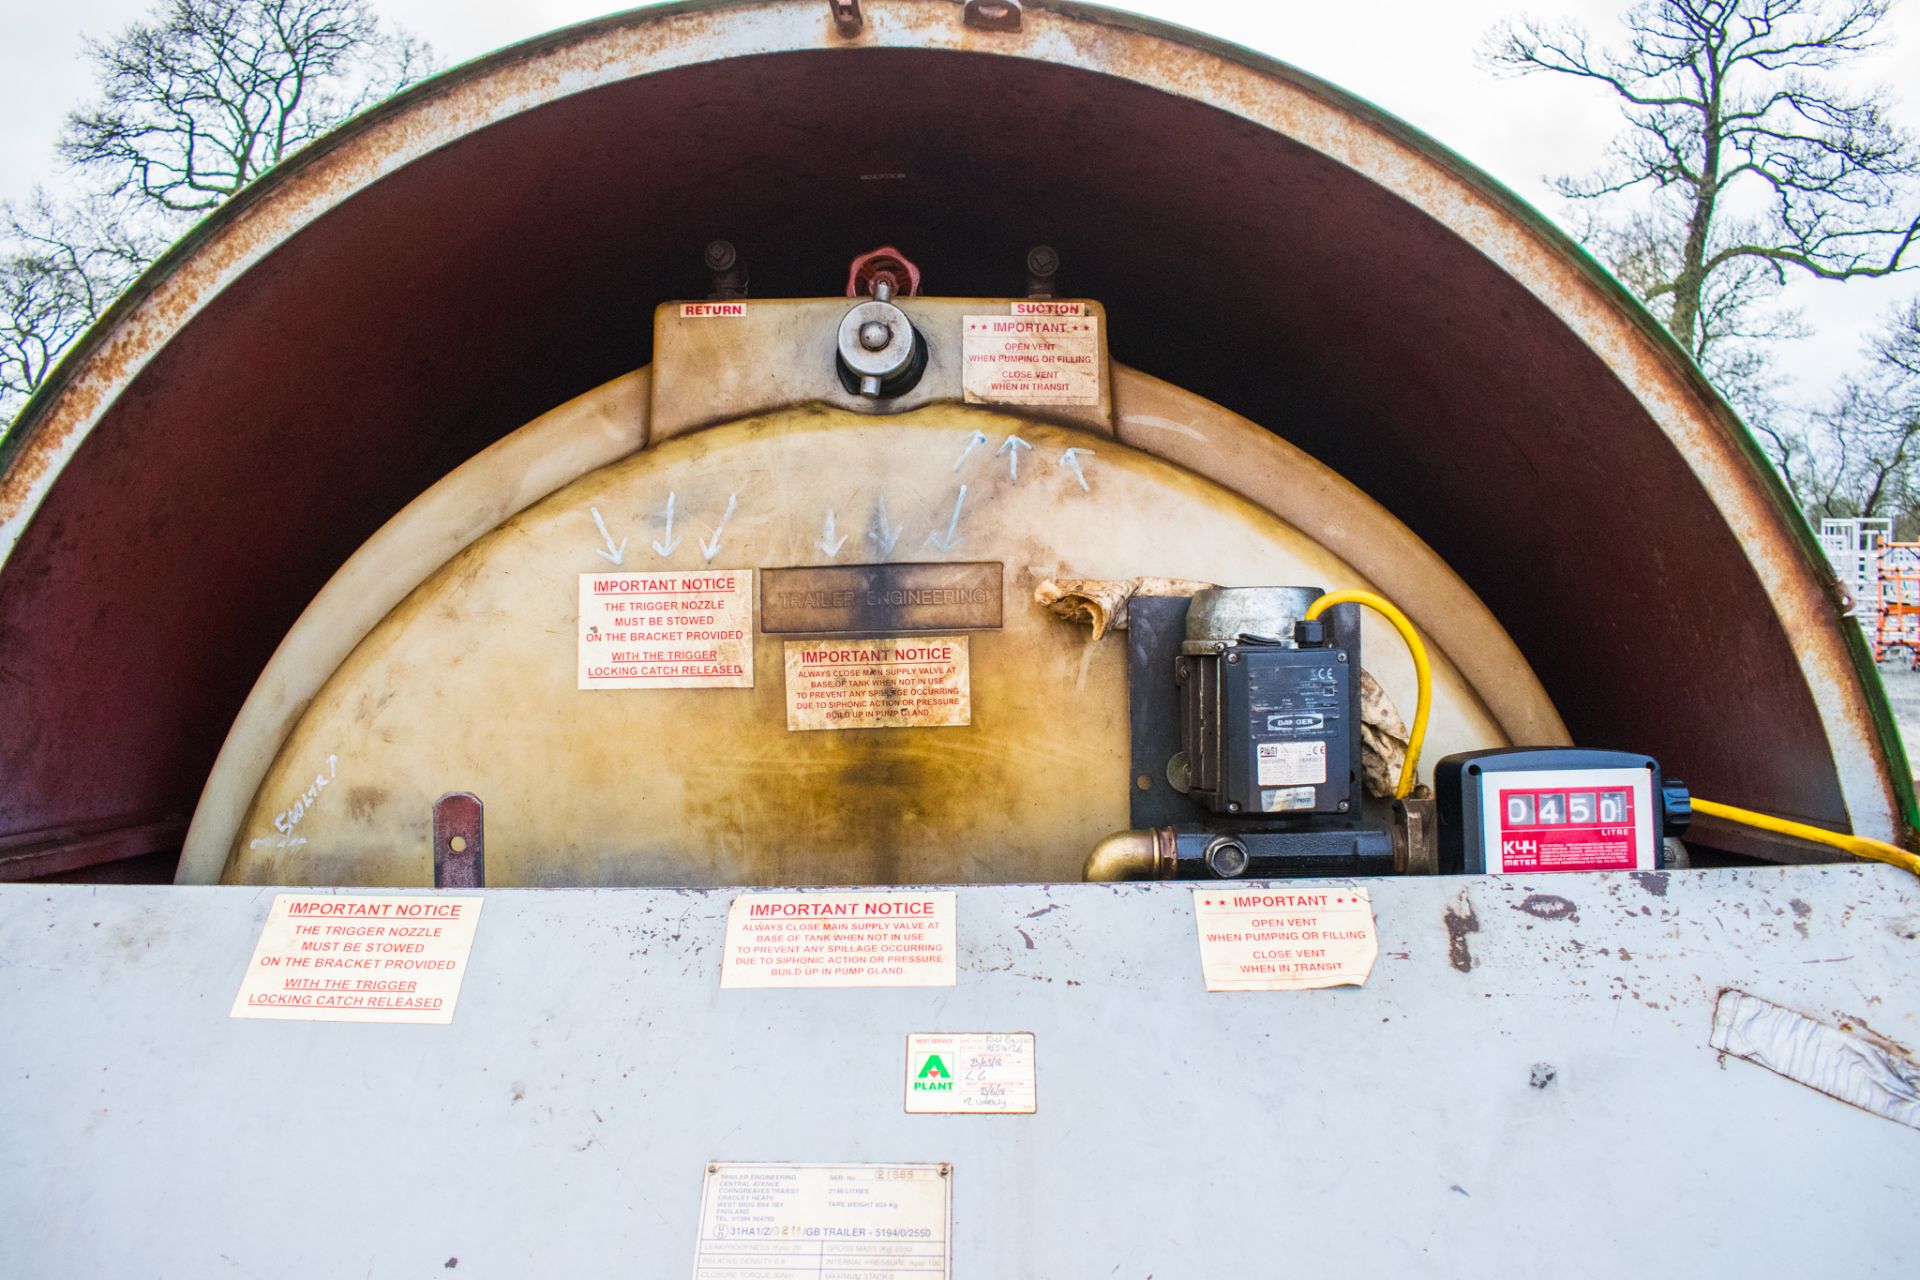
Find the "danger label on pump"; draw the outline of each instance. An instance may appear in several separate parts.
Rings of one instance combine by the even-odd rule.
[[[708,1164],[703,1186],[694,1280],[949,1280],[952,1168],[944,1164],[796,1164],[716,1162]]]
[[[1265,742],[1257,744],[1257,783],[1263,787],[1282,787],[1306,784],[1324,784],[1327,780],[1327,745],[1323,740],[1307,741]]]
[[[735,898],[729,910],[721,974],[722,988],[896,987],[953,986],[956,981],[956,894],[950,890],[919,893],[879,892],[850,893],[744,894]]]
[[[793,731],[877,728],[966,726],[971,720],[968,637],[956,635],[823,641],[795,641],[785,643],[787,727]]]
[[[963,346],[963,392],[967,403],[1047,405],[1095,405],[1099,403],[1099,348],[1096,316],[966,316]]]
[[[275,898],[229,1016],[262,1019],[445,1024],[452,1021],[483,901],[480,897],[280,893]]]
[[[1194,890],[1194,906],[1207,991],[1295,990],[1364,984],[1378,955],[1378,943],[1368,890],[1362,888],[1338,887],[1308,890],[1263,890],[1251,888],[1210,888]]]
[[[578,689],[607,689],[748,688],[753,687],[752,606],[752,569],[690,572],[582,574],[579,589]]]

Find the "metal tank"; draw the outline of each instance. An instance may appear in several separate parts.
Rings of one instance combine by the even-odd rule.
[[[1060,290],[1104,307],[1112,352],[1153,390],[1107,428],[1269,512],[1290,458],[1306,456],[1362,493],[1414,540],[1406,566],[1440,567],[1485,609],[1409,599],[1424,627],[1497,624],[1523,662],[1573,740],[1644,749],[1708,792],[1837,829],[1900,838],[1913,815],[1905,764],[1843,598],[1807,532],[1739,424],[1638,306],[1560,232],[1432,141],[1312,77],[1236,48],[1088,7],[1027,8],[1013,30],[940,0],[869,5],[844,32],[825,4],[684,5],[602,20],[482,59],[423,85],[311,148],[196,229],[74,351],[7,440],[0,494],[0,844],[11,876],[53,873],[177,848],[243,704],[311,601],[405,507],[526,423],[650,364],[654,305],[713,291],[701,247],[719,237],[740,247],[753,299],[839,295],[849,260],[878,244],[899,244],[926,272],[926,296],[1018,297],[1030,246],[1057,248]],[[533,458],[512,502],[454,516],[461,526],[387,571],[410,589],[519,507],[578,476],[565,462]],[[1222,444],[1152,402],[1169,388],[1212,403],[1222,420],[1258,424]],[[1310,509],[1282,517],[1350,563],[1363,526]],[[599,408],[605,462],[650,440],[634,409]],[[249,738],[250,769],[283,744]],[[1722,829],[1721,845],[1763,852],[1763,844]],[[1442,641],[1462,671],[1478,659]]]
[[[0,1066],[15,1103],[1,1114],[0,1274],[611,1275],[781,1276],[953,1277],[1900,1272],[1920,1170],[1914,1085],[1920,892],[1897,866],[1831,864],[1834,833],[1912,844],[1909,770],[1844,592],[1746,432],[1654,321],[1561,232],[1432,140],[1303,72],[1196,34],[1067,0],[756,0],[660,6],[559,31],[447,72],[311,146],[198,226],[74,349],[0,449],[0,877],[101,881],[0,885]],[[741,921],[862,901],[918,929],[922,986],[740,984]],[[1498,778],[1563,776],[1574,748],[1617,788],[1521,796],[1521,810],[1636,805],[1633,871],[1514,870],[1499,847]],[[1248,940],[1209,920],[1332,909],[1343,984],[1283,991],[1208,958]],[[923,1037],[975,1044],[963,1073],[1026,1070],[994,1115],[916,1105],[957,1073],[914,1058]],[[1685,866],[1655,823],[1687,809],[1677,777],[1700,793]],[[462,919],[459,959],[437,925],[325,924],[359,909],[407,921]],[[405,980],[354,978],[378,944]],[[1755,1206],[1813,1205],[1822,1229]],[[368,1025],[315,1020],[352,999]]]

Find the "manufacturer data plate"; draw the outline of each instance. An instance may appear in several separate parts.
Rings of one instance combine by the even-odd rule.
[[[947,1280],[951,1275],[951,1167],[946,1164],[802,1164],[717,1162],[706,1166],[693,1280],[818,1280],[823,1276],[860,1280]]]
[[[910,1114],[1033,1114],[1037,1106],[1036,1040],[1031,1032],[998,1032],[994,1033],[914,1033],[907,1040],[905,1110]]]
[[[760,627],[766,634],[830,634],[872,632],[899,633],[998,628],[1002,625],[1004,571],[1000,562],[872,564],[769,569],[762,571]]]

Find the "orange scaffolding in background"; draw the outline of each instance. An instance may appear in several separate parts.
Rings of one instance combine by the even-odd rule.
[[[1877,578],[1876,623],[1873,639],[1873,655],[1876,662],[1883,661],[1891,648],[1905,647],[1908,651],[1911,668],[1920,669],[1920,543],[1881,543]]]

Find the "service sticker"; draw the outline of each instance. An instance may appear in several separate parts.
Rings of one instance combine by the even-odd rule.
[[[947,1280],[951,1275],[951,1166],[946,1164],[807,1164],[716,1162],[708,1165],[703,1185],[694,1280],[817,1280],[822,1276],[862,1280]]]
[[[581,574],[579,584],[578,689],[608,689],[752,688],[753,684],[752,569]]]
[[[1226,886],[1194,889],[1194,906],[1207,991],[1298,990],[1364,984],[1378,956],[1378,943],[1368,890],[1346,886],[1308,890],[1273,890]]]
[[[1033,1114],[1037,1108],[1035,1036],[1029,1032],[996,1033],[918,1033],[907,1036],[905,1110],[910,1114]]]
[[[1096,316],[965,316],[963,348],[963,393],[967,403],[1046,405],[1095,405],[1099,403],[1099,349]]]
[[[971,719],[969,641],[965,634],[824,641],[790,641],[785,644],[785,687],[788,729],[794,731],[967,726]]]

